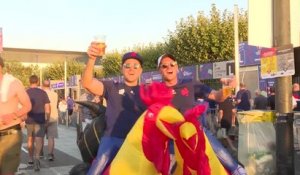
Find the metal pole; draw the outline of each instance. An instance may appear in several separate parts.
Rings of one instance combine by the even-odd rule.
[[[236,85],[237,83],[235,90],[235,94],[237,93],[239,89],[240,79],[240,66],[239,49],[239,40],[238,23],[238,19],[239,13],[238,6],[236,3],[234,6],[234,32],[235,48],[235,71]]]
[[[294,175],[293,145],[293,131],[292,98],[292,91],[291,93],[292,85],[292,78],[293,77],[289,76],[282,77],[276,78],[275,85],[275,92],[276,96],[275,107],[277,116],[276,129],[276,160],[277,174],[282,175]],[[277,47],[291,44],[290,31],[290,0],[273,0],[273,46]]]
[[[67,83],[67,62],[65,57],[64,64],[64,87],[65,93],[64,91],[65,100],[67,101],[68,92]],[[69,119],[68,110],[66,116],[67,116],[66,123],[67,128],[69,125]]]

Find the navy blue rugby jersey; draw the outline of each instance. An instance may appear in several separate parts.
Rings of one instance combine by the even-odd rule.
[[[202,83],[193,81],[194,80],[179,80],[177,84],[170,88],[173,88],[173,92],[174,96],[172,102],[172,103],[183,115],[186,110],[190,109],[195,106],[196,102],[195,96],[204,98],[204,99],[208,97],[208,96],[212,90],[210,87]]]
[[[104,87],[104,97],[107,102],[106,115],[105,113],[106,119],[106,129],[104,135],[107,136],[111,136],[121,138],[125,138],[137,120],[146,109],[146,107],[142,101],[140,97],[139,91],[140,86],[136,86],[130,87],[122,83],[116,83],[112,81],[103,81]]]

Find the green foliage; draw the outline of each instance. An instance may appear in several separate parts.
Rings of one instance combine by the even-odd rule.
[[[43,70],[44,79],[55,80],[63,80],[64,78],[64,62],[55,62],[57,63],[53,63],[49,65],[45,68]]]
[[[21,64],[21,63],[13,61],[6,61],[5,64],[4,71],[9,73],[13,75],[21,81],[25,87],[28,87],[29,85],[29,77],[34,74],[37,75],[39,75],[39,71],[40,73],[38,66],[34,65],[26,66],[26,67]]]
[[[148,71],[156,69],[156,61],[159,56],[166,52],[165,44],[161,43],[154,44],[150,43],[149,45],[140,46],[136,46],[133,50],[139,53],[143,58],[143,71]]]
[[[45,68],[43,70],[44,79],[57,80],[63,80],[64,78],[64,62],[57,62],[49,65]],[[73,75],[81,75],[83,71],[84,67],[84,64],[77,61],[67,61],[67,78]]]
[[[180,65],[181,66],[192,65],[210,62],[215,62],[228,60],[232,60],[234,57],[234,14],[226,10],[220,12],[215,5],[212,5],[209,16],[206,16],[203,11],[199,11],[196,17],[190,16],[185,19],[181,19],[176,26],[176,30],[172,32],[170,31],[164,43],[161,43],[145,45],[139,45],[123,50],[120,55],[117,51],[106,56],[111,61],[107,62],[102,62],[104,74],[106,76],[120,75],[119,61],[124,52],[133,51],[139,52],[144,60],[144,64],[143,68],[145,72],[147,71],[156,70],[156,60],[162,53],[171,53],[176,57]],[[247,12],[241,11],[239,15],[239,37],[240,41],[247,41]]]
[[[104,74],[102,66],[100,67],[102,68],[98,67],[95,66],[94,69],[94,77],[99,79],[100,78],[104,77]]]
[[[121,55],[117,52],[112,52],[114,53],[109,53],[105,55],[105,56],[101,61],[101,63],[103,67],[103,73],[104,77],[111,76],[119,75],[121,74],[120,70],[121,60]]]
[[[230,60],[234,58],[234,18],[233,13],[229,13],[226,9],[222,14],[213,4],[210,13],[210,17],[206,17],[203,12],[199,12],[196,18],[189,16],[186,20],[182,19],[177,24],[176,30],[173,32],[169,32],[168,39],[166,42],[166,46],[168,50],[168,52],[172,54],[177,57],[178,61],[181,66],[190,65],[208,62],[214,62],[219,61]],[[247,13],[242,11],[239,15],[239,33],[240,41],[247,41]]]

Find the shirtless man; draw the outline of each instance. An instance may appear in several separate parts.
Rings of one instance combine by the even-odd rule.
[[[4,61],[0,56],[0,146],[0,175],[12,175],[16,172],[20,162],[20,158],[22,139],[22,134],[21,130],[20,123],[26,119],[26,114],[31,108],[31,103],[29,98],[22,83],[17,79],[11,75],[3,73]]]

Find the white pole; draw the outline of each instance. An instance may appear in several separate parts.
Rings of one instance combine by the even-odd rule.
[[[67,82],[67,62],[65,57],[64,64],[64,86],[65,94],[64,92],[65,100],[67,100],[68,93]],[[66,122],[66,126],[69,127],[69,119],[68,110],[66,115],[67,117]]]
[[[64,92],[65,99],[68,95],[67,82],[67,62],[65,58],[64,65],[64,84],[65,94]]]
[[[238,19],[239,13],[238,6],[236,3],[234,6],[234,34],[235,56],[235,76],[237,85],[235,91],[236,94],[239,89],[240,79],[240,66],[239,49],[239,40],[238,23]]]

